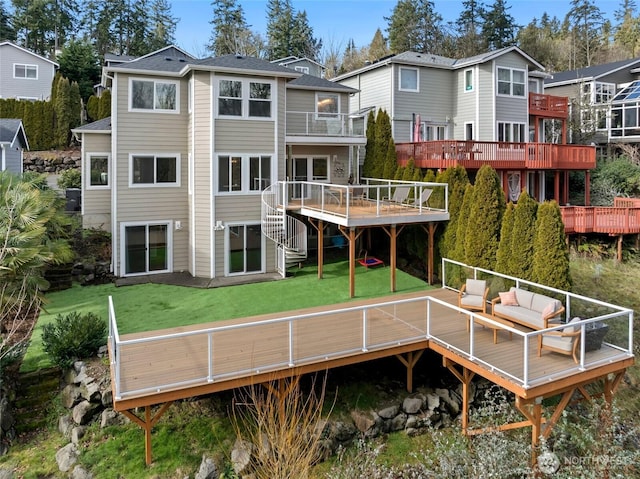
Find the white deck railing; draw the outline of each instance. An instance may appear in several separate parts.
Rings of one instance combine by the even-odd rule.
[[[509,379],[521,387],[527,388],[604,364],[623,360],[632,357],[632,339],[633,311],[628,309],[565,292],[561,292],[569,297],[612,309],[612,312],[587,319],[580,324],[582,337],[579,364],[575,364],[572,358],[568,357],[550,369],[536,368],[534,350],[539,335],[552,330],[561,329],[564,325],[541,331],[525,332],[496,323],[434,297],[428,296],[306,314],[286,316],[274,319],[222,326],[172,334],[152,335],[142,338],[123,340],[119,337],[113,301],[109,297],[109,337],[111,365],[114,370],[116,400],[229,379],[235,377],[245,377],[350,355],[388,348],[425,340],[430,340]],[[142,344],[159,345],[168,340],[185,340],[198,336],[206,344],[207,366],[178,382],[160,382],[140,387],[123,389],[123,353],[128,347]],[[281,328],[278,337],[285,360],[261,360],[259,355],[252,355],[248,366],[229,371],[227,364],[231,363],[228,350],[224,358],[216,359],[215,337],[224,333],[235,332],[246,338],[259,337],[264,327],[277,326]],[[303,327],[330,328],[331,321],[339,321],[341,326],[348,325],[352,330],[340,332],[346,337],[349,332],[361,339],[341,347],[341,336],[323,345],[322,352],[305,356],[303,343],[315,339],[296,332]],[[486,338],[481,342],[477,340],[473,325],[478,320],[490,323],[513,334],[515,339],[501,346],[518,349],[522,362],[496,357],[495,348],[486,348]],[[607,324],[615,333],[598,354],[588,355],[585,351],[585,337],[587,324],[598,321]],[[471,327],[467,333],[464,326],[454,334],[442,325],[448,321],[437,321],[444,311],[468,315]],[[404,327],[390,329],[387,318]],[[420,303],[424,306],[417,317],[415,305]],[[244,353],[238,352],[236,360],[242,358]]]
[[[352,137],[363,138],[365,135],[365,120],[361,117],[354,119],[349,114],[308,112],[286,111],[286,134],[291,136]]]

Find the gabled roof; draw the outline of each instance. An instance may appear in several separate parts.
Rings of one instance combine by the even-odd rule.
[[[173,46],[169,46],[141,57],[132,60],[107,67],[108,71],[154,72],[161,73],[176,74],[182,71],[189,62],[195,61],[194,57],[180,49]]]
[[[29,147],[25,131],[21,119],[0,119],[0,144],[4,144],[13,145],[16,139],[20,140],[23,148],[28,150]]]
[[[59,64],[45,57],[35,53],[29,50],[15,44],[9,41],[0,41],[0,47],[3,46],[9,46],[15,48],[31,55],[47,62],[51,63],[55,67],[59,67]]]
[[[277,64],[285,66],[299,62],[305,61],[311,63],[315,64],[325,70],[325,66],[321,64],[314,60],[307,57],[302,57],[290,56],[281,59],[273,60],[270,62]]]
[[[139,57],[128,55],[121,55],[110,53],[105,53],[104,55],[104,59],[105,63],[119,63],[128,62],[136,59]]]
[[[74,133],[111,133],[111,117],[106,117],[106,118],[89,123],[76,128],[71,130]]]
[[[545,80],[545,86],[557,86],[588,81],[593,81],[618,71],[627,69],[631,70],[636,67],[640,66],[640,58],[625,60],[598,65],[591,66],[568,71],[554,73],[552,79]]]
[[[303,75],[287,83],[287,89],[298,89],[330,91],[345,93],[356,93],[358,90],[315,76],[307,74],[303,74]]]
[[[212,57],[196,61],[191,64],[192,68],[197,69],[208,69],[232,73],[249,73],[292,78],[297,78],[303,74],[271,62],[248,56],[230,54],[217,57]]]
[[[516,46],[512,46],[461,59],[454,59],[438,55],[427,53],[422,53],[409,51],[386,57],[354,71],[336,77],[331,81],[339,81],[361,73],[391,64],[402,64],[414,66],[421,66],[454,70],[488,62],[506,54],[512,52],[516,52],[524,58],[538,70],[544,70],[543,66],[519,48]]]

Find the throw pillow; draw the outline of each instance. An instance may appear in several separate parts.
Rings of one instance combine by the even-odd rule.
[[[555,311],[555,302],[550,302],[543,310],[541,314],[542,314],[542,317],[546,317]]]
[[[519,306],[519,304],[516,297],[516,293],[514,289],[510,291],[506,292],[499,292],[500,300],[501,304],[505,306]]]

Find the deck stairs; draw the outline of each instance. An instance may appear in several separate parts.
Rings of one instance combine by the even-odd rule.
[[[268,238],[275,242],[277,246],[277,264],[278,272],[284,276],[287,268],[300,263],[308,257],[307,244],[307,227],[303,222],[287,214],[284,206],[282,184],[276,183],[266,188],[262,194],[262,212],[261,216],[262,226],[262,233]]]

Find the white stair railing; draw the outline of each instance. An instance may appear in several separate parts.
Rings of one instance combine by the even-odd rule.
[[[265,236],[275,242],[278,247],[277,270],[284,276],[287,267],[304,261],[307,257],[307,227],[303,222],[286,214],[285,202],[286,192],[286,183],[278,183],[268,186],[262,193],[262,231]]]

